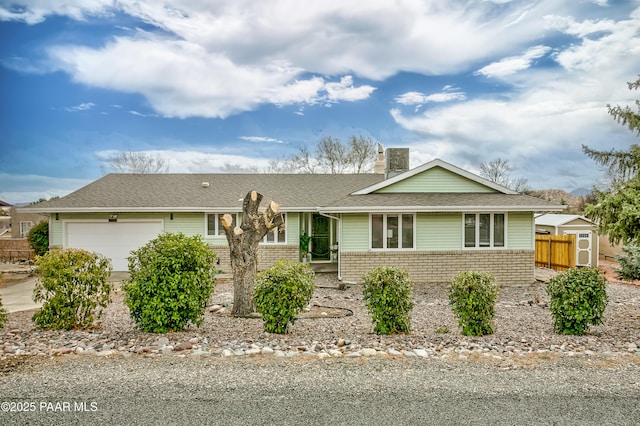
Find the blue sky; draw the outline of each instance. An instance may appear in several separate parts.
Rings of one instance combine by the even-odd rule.
[[[607,104],[630,105],[639,96],[625,85],[640,75],[640,1],[590,0],[423,0],[385,1],[203,0],[59,0],[0,0],[0,198],[13,204],[64,195],[102,176],[108,169],[105,160],[113,151],[145,151],[167,159],[171,172],[219,172],[224,165],[267,167],[268,161],[292,154],[302,145],[314,146],[322,136],[345,138],[356,133],[371,137],[386,147],[410,147],[412,167],[437,157],[477,173],[481,163],[502,157],[513,167],[512,178],[526,178],[533,189],[590,187],[603,177],[600,169],[580,151],[582,143],[597,149],[626,149],[639,139],[607,115]]]

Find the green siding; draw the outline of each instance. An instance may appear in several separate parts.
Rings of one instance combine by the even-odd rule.
[[[406,193],[429,192],[435,192],[442,193],[446,192],[463,193],[490,193],[496,191],[479,183],[439,167],[433,168],[376,191],[378,193]]]
[[[512,250],[521,249],[535,249],[534,238],[534,232],[535,226],[533,213],[529,212],[523,213],[508,213],[508,224],[507,247]]]
[[[460,250],[462,246],[462,217],[461,213],[448,213],[444,214],[417,214],[417,240],[416,249],[428,251],[447,250]]]
[[[202,213],[173,213],[173,220],[165,220],[165,232],[176,233],[180,232],[188,236],[200,235],[204,237],[205,231],[205,220]]]
[[[340,242],[342,252],[359,252],[369,250],[369,214],[342,214],[342,234]]]
[[[286,220],[287,221],[286,228],[286,241],[288,245],[299,245],[300,227],[300,213],[286,213]]]

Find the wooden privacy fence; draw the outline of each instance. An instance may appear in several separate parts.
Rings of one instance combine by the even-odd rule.
[[[537,267],[544,267],[556,270],[565,270],[576,266],[576,262],[575,235],[554,236],[550,235],[536,235],[535,250],[535,262]]]

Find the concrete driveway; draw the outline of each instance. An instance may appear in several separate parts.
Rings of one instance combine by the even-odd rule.
[[[33,291],[36,285],[37,277],[33,276],[22,280],[9,283],[0,289],[0,293],[3,305],[9,313],[41,308],[42,303],[35,303],[32,299]],[[121,282],[129,277],[128,272],[113,272],[107,281],[113,282],[115,286],[119,286]]]

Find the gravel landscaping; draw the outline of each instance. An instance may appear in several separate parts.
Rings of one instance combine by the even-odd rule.
[[[412,333],[407,335],[379,336],[372,333],[373,327],[362,299],[362,288],[356,284],[340,291],[335,274],[317,274],[318,286],[308,312],[304,313],[286,335],[265,334],[260,318],[233,318],[229,314],[233,288],[229,280],[219,280],[201,327],[190,327],[183,331],[165,334],[141,333],[130,318],[121,290],[116,291],[100,325],[91,330],[62,332],[37,330],[31,320],[34,311],[12,312],[0,335],[1,358],[6,369],[22,355],[51,356],[71,354],[127,358],[132,357],[217,357],[260,356],[281,357],[304,356],[321,358],[340,357],[456,358],[461,359],[480,357],[507,363],[528,355],[543,357],[595,355],[605,357],[637,357],[640,353],[640,287],[628,284],[608,283],[609,302],[605,314],[605,323],[591,328],[586,336],[565,336],[554,333],[544,283],[538,282],[529,286],[501,287],[495,311],[496,334],[482,337],[466,337],[461,334],[448,302],[447,285],[416,285],[413,292],[414,307],[411,317]]]

